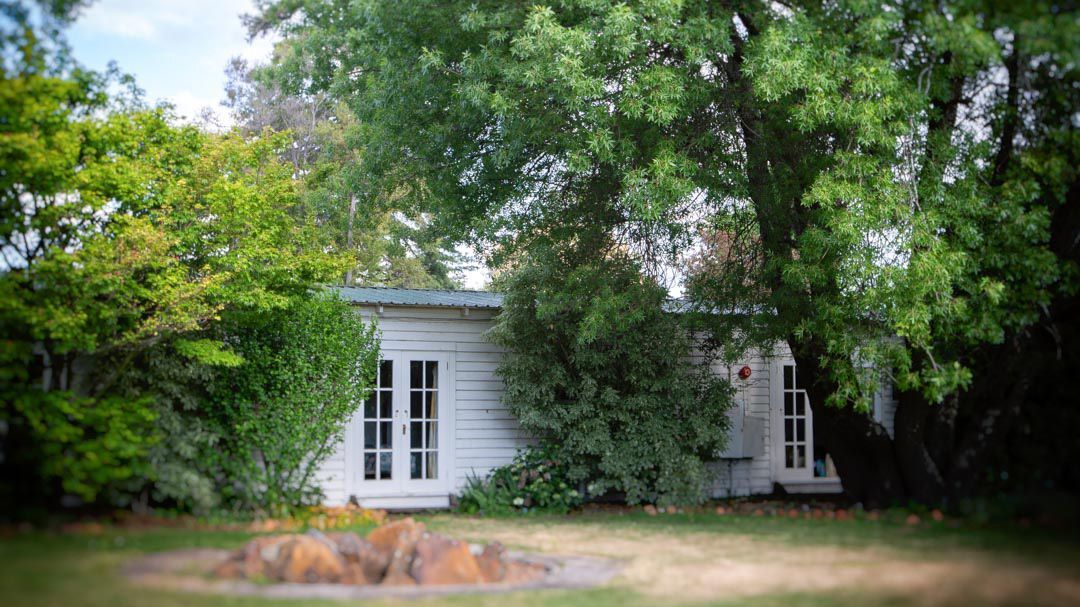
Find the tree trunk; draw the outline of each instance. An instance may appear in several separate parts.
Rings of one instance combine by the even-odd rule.
[[[357,198],[355,194],[350,194],[349,208],[347,221],[346,244],[347,249],[352,255],[354,246],[354,229],[355,217],[357,209]],[[345,286],[352,286],[354,282],[354,267],[350,266],[345,275]]]
[[[945,496],[945,480],[937,462],[927,447],[927,438],[931,435],[930,428],[934,415],[933,406],[919,392],[898,392],[898,405],[894,420],[894,450],[907,492],[918,501],[929,504],[939,504]]]

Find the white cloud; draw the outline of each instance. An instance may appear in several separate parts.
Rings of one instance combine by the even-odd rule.
[[[218,100],[215,98],[208,98],[197,95],[188,90],[181,90],[173,93],[165,100],[174,105],[176,114],[186,122],[190,122],[198,118],[204,109],[208,108],[215,111],[218,109]]]
[[[178,2],[167,0],[148,1],[144,0],[104,0],[93,4],[80,17],[79,24],[90,32],[111,36],[150,41],[160,41],[169,30],[179,27],[189,27],[195,24],[192,5],[199,3]]]
[[[154,22],[144,16],[128,14],[109,15],[98,12],[94,12],[87,15],[81,23],[90,31],[102,34],[145,40],[156,40],[160,33]]]
[[[274,41],[263,36],[249,43],[239,16],[254,11],[254,0],[97,0],[79,16],[70,32],[76,59],[95,69],[103,69],[108,62],[115,60],[123,72],[132,73],[151,101],[164,100],[174,104],[178,114],[186,116],[188,121],[197,121],[204,108],[211,108],[221,122],[228,120],[219,103],[224,96],[225,79],[224,71],[231,57],[240,56],[255,64],[268,61]]]

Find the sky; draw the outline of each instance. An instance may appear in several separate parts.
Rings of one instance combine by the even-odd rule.
[[[254,10],[253,0],[97,0],[83,11],[67,34],[76,60],[91,69],[104,69],[110,61],[116,61],[122,71],[134,75],[139,86],[145,90],[148,101],[168,100],[175,105],[179,114],[189,119],[197,117],[202,108],[211,107],[224,119],[220,102],[224,98],[225,68],[231,57],[240,56],[252,62],[266,62],[272,50],[272,41],[262,37],[249,44],[239,16]]]
[[[83,11],[66,34],[76,60],[90,69],[102,70],[114,60],[122,72],[132,74],[150,102],[169,101],[176,107],[177,113],[188,120],[197,119],[204,107],[214,110],[220,124],[229,124],[228,115],[221,106],[226,79],[224,71],[231,57],[240,56],[252,63],[267,62],[272,51],[273,41],[264,37],[249,43],[239,16],[254,10],[254,0],[97,0]],[[466,288],[483,288],[491,277],[481,266],[462,273],[459,277]],[[475,253],[461,248],[462,252],[475,261]]]

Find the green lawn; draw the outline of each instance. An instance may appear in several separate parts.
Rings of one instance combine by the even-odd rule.
[[[388,602],[373,604],[522,606],[587,605],[630,607],[658,605],[912,605],[933,604],[1066,605],[1080,599],[1080,547],[1074,535],[1042,530],[976,528],[929,524],[911,527],[893,522],[805,520],[698,515],[593,514],[509,519],[479,519],[442,514],[422,517],[431,529],[474,541],[498,539],[512,548],[605,556],[624,560],[624,573],[607,587],[583,591],[539,591]],[[36,533],[0,540],[0,600],[4,605],[101,606],[155,605],[342,605],[338,602],[288,601],[180,593],[131,587],[119,572],[122,564],[147,552],[196,547],[238,547],[250,534],[158,529],[138,531],[111,531],[96,537]]]

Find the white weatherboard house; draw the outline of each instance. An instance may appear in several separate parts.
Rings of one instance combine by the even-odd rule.
[[[451,495],[459,493],[469,476],[483,477],[492,469],[510,462],[517,450],[533,442],[502,403],[503,383],[495,372],[503,352],[484,337],[500,310],[501,295],[489,292],[382,288],[340,288],[339,295],[356,306],[364,319],[376,319],[381,336],[381,359],[376,389],[348,424],[344,439],[320,471],[320,481],[328,504],[342,504],[354,498],[363,506],[400,509],[449,507]],[[714,498],[769,493],[778,482],[789,492],[826,493],[842,490],[827,454],[815,449],[812,434],[813,415],[793,362],[785,353],[768,358],[759,355],[730,366],[715,366],[714,371],[728,377],[737,389],[728,449],[717,457],[717,480],[712,489]],[[887,387],[875,399],[873,414],[891,434],[895,403]]]

